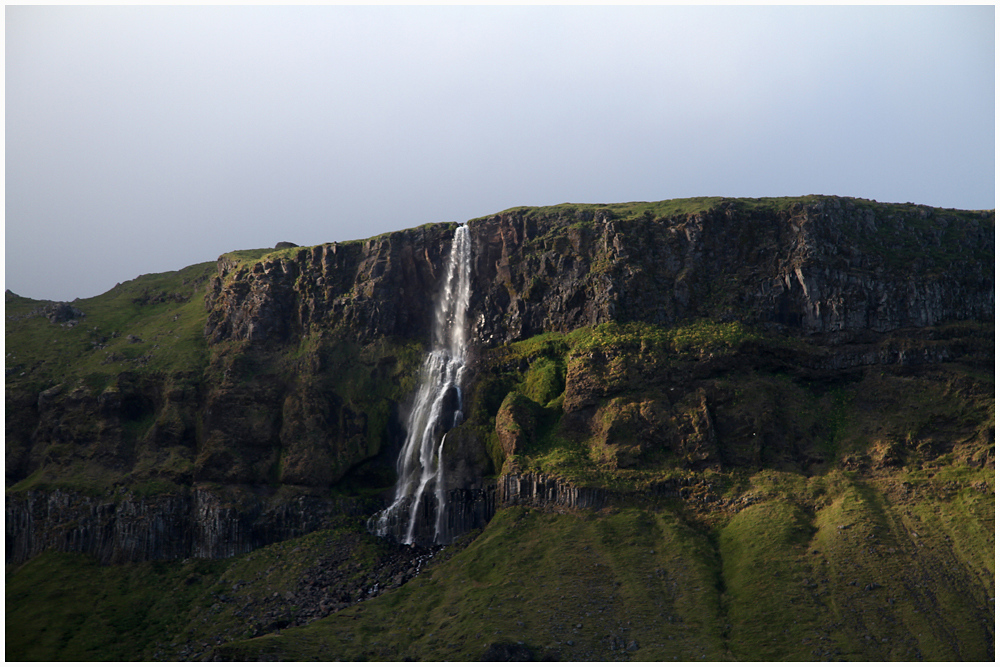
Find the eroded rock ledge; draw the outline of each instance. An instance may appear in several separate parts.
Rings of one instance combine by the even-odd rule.
[[[271,543],[299,536],[321,528],[336,515],[363,516],[372,509],[359,502],[321,498],[304,494],[280,500],[259,496],[245,489],[216,489],[206,486],[196,486],[189,492],[142,497],[133,493],[96,497],[66,490],[36,491],[6,496],[6,563],[13,564],[23,562],[48,549],[92,554],[104,564],[193,557],[206,558],[225,558],[242,554]]]
[[[191,492],[142,497],[130,492],[116,496],[95,497],[65,490],[31,491],[19,496],[6,496],[6,563],[19,564],[49,549],[92,554],[103,564],[189,558],[226,558],[247,553],[259,547],[321,529],[337,516],[370,516],[376,507],[345,499],[320,498],[304,494],[279,501],[256,495],[245,489],[214,489],[205,485],[195,487]],[[449,489],[445,521],[446,541],[486,525],[499,508],[517,505],[546,509],[599,510],[611,504],[615,498],[604,489],[580,487],[541,473],[506,473],[496,481],[475,489]],[[428,498],[420,514],[418,535],[433,534],[434,516],[432,499]],[[684,497],[682,486],[669,485],[655,495],[665,497]]]

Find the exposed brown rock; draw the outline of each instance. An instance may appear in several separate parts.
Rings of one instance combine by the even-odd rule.
[[[535,413],[538,406],[529,399],[512,391],[504,400],[496,417],[496,431],[502,449],[506,457],[523,452],[527,444],[533,440],[535,433],[536,418]]]

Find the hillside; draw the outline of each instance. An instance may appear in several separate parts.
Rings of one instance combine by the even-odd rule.
[[[454,223],[431,224],[362,241],[233,253],[181,271],[140,277],[95,298],[60,305],[6,295],[7,659],[492,659],[989,660],[994,656],[994,213],[812,196],[763,200],[712,198],[646,203],[519,208],[471,221],[470,376],[462,390],[464,423],[444,436],[441,456],[449,547],[434,546],[424,520],[413,548],[368,535],[364,521],[391,501],[410,402],[431,336],[433,304],[451,247]]]

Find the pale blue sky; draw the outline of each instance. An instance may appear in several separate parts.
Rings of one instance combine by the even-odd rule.
[[[694,196],[789,196],[817,193],[972,209],[995,207],[994,7],[197,7],[6,7],[6,287],[27,297],[68,300],[98,294],[140,274],[178,269],[234,249],[268,247],[285,240],[304,245],[358,238],[436,221],[462,221],[518,205],[653,200]]]

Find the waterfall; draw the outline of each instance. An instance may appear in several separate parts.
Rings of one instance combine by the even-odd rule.
[[[406,440],[397,462],[398,475],[394,503],[374,518],[372,530],[381,537],[391,533],[405,544],[413,544],[421,513],[430,509],[422,505],[434,498],[434,543],[441,543],[446,537],[444,530],[446,492],[441,458],[447,431],[463,422],[462,389],[466,366],[468,339],[466,316],[470,295],[471,242],[467,225],[456,228],[443,286],[436,300],[431,349],[423,363],[414,402],[406,424]]]

